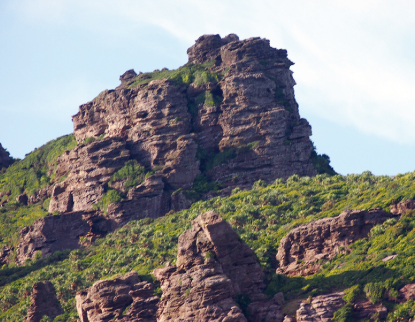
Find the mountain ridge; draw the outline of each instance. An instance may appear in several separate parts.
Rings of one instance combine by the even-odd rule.
[[[137,74],[131,69],[120,76],[121,84],[113,90],[103,91],[92,101],[82,105],[73,117],[74,133],[48,143],[7,168],[0,176],[0,265],[0,318],[10,321],[76,321],[159,321],[196,320],[211,321],[358,321],[377,320],[400,321],[413,318],[414,274],[407,266],[413,265],[413,251],[415,183],[413,173],[395,177],[375,176],[368,172],[358,175],[340,176],[330,167],[328,155],[318,156],[310,139],[311,127],[299,114],[293,88],[295,84],[286,50],[271,48],[267,39],[253,38],[242,40],[232,34],[222,38],[218,35],[202,35],[188,51],[188,63],[176,70],[161,70]],[[49,313],[42,303],[41,288],[56,294],[55,309]]]

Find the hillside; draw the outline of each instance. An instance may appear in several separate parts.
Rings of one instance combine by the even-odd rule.
[[[376,321],[408,321],[414,317],[415,281],[413,240],[415,236],[415,172],[397,176],[375,176],[368,172],[358,175],[338,176],[330,166],[328,156],[317,154],[310,139],[311,127],[299,114],[293,91],[294,82],[286,50],[270,48],[268,40],[257,38],[242,40],[232,34],[224,38],[214,35],[201,36],[188,51],[189,62],[173,72],[166,69],[137,74],[131,69],[120,77],[121,83],[116,89],[103,91],[94,100],[81,106],[73,117],[74,133],[54,140],[27,155],[24,160],[8,163],[0,176],[0,321],[7,321],[149,321]]]

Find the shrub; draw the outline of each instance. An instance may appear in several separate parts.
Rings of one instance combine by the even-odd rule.
[[[146,171],[145,167],[141,166],[136,160],[128,160],[122,168],[113,174],[109,182],[110,184],[116,181],[121,180],[125,180],[124,188],[127,190],[140,184],[145,181],[146,175]]]
[[[113,203],[120,202],[122,199],[121,195],[115,190],[109,189],[97,203],[93,205],[94,210],[95,209],[99,209],[106,213],[107,211],[108,206]]]

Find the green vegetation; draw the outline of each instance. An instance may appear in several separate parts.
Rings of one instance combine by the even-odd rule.
[[[330,165],[330,157],[325,154],[319,155],[321,154],[317,154],[316,149],[316,148],[313,143],[313,150],[310,158],[312,162],[314,167],[317,171],[318,174],[322,174],[326,173],[330,175],[335,175],[336,173],[334,170]],[[285,145],[285,140],[284,143]]]
[[[121,197],[120,193],[115,190],[111,189],[109,189],[98,202],[93,205],[93,209],[99,209],[106,213],[107,211],[108,206],[113,203],[120,202],[122,199],[122,195]]]
[[[203,103],[205,105],[209,107],[219,106],[223,99],[224,98],[213,94],[209,91],[204,91],[206,92],[202,93],[197,97],[195,102],[196,106]]]
[[[0,208],[0,248],[4,245],[17,245],[20,231],[23,227],[28,226],[33,223],[36,219],[46,216],[49,203],[47,199],[44,203],[34,205],[24,206],[15,201],[16,197],[21,193],[25,193],[29,196],[33,195],[42,188],[50,185],[53,181],[57,179],[54,172],[56,158],[65,151],[72,149],[76,146],[76,141],[73,135],[68,135],[49,142],[40,148],[27,155],[24,160],[16,162],[0,175],[0,192],[6,193],[0,200],[2,202],[9,200],[4,206]]]
[[[220,75],[209,70],[208,68],[213,66],[214,61],[210,61],[203,64],[187,64],[181,67],[176,70],[168,70],[156,71],[142,74],[136,77],[132,83],[127,88],[135,88],[141,85],[145,85],[154,80],[163,79],[170,79],[178,85],[188,85],[195,82],[198,86],[210,82],[218,82],[223,75]]]
[[[0,175],[0,192],[10,191],[11,193],[9,199],[14,200],[18,194],[25,193],[31,196],[43,187],[48,186],[55,177],[53,170],[54,163],[57,157],[65,151],[73,149],[76,145],[76,141],[74,135],[68,135],[49,142],[43,146],[26,156],[24,160],[16,162],[6,170],[6,172]]]
[[[401,286],[414,281],[413,268],[415,264],[415,212],[408,213],[399,220],[390,220],[379,226],[374,227],[368,238],[360,240],[351,245],[350,250],[337,255],[332,261],[321,261],[322,269],[311,277],[289,277],[275,274],[275,256],[281,239],[294,227],[321,218],[335,216],[347,209],[367,209],[377,207],[389,210],[389,206],[402,200],[415,198],[415,172],[393,177],[372,175],[369,171],[359,175],[318,175],[314,178],[293,176],[286,180],[279,179],[267,187],[263,181],[258,181],[250,191],[234,191],[230,197],[213,199],[194,203],[191,208],[156,219],[149,218],[131,222],[108,236],[78,250],[59,252],[48,258],[30,262],[23,266],[5,265],[0,271],[0,321],[22,321],[28,307],[30,291],[34,282],[49,279],[54,285],[65,312],[57,321],[74,321],[76,316],[75,299],[76,292],[90,286],[97,280],[136,270],[143,280],[149,280],[153,269],[164,265],[166,261],[175,262],[179,235],[191,226],[191,220],[204,211],[213,209],[229,222],[242,239],[254,250],[267,276],[267,293],[271,296],[282,290],[287,301],[341,290],[346,291],[345,301],[347,305],[336,313],[336,321],[348,321],[352,319],[351,308],[357,299],[366,298],[375,303],[384,303],[393,312],[389,314],[388,321],[404,321],[414,316],[413,303],[398,304],[394,301]],[[16,217],[20,222],[13,227],[30,223],[32,214],[40,217],[46,215],[46,211],[39,205],[23,207],[16,204],[14,210],[10,207],[2,218]],[[120,198],[116,191],[109,189],[100,206],[105,210],[109,203]],[[123,178],[139,165],[132,163],[118,174],[119,178]],[[12,230],[2,232],[2,239],[9,241]],[[382,258],[394,254],[399,256],[383,263]],[[241,297],[238,302],[241,307],[247,304]]]
[[[126,179],[124,187],[126,191],[127,190],[140,184],[145,180],[146,175],[146,171],[145,167],[141,166],[136,160],[128,160],[125,164],[121,169],[114,173],[109,182],[109,184],[113,183],[113,182]]]
[[[217,166],[225,163],[232,159],[236,158],[240,153],[245,153],[254,148],[259,144],[259,141],[255,141],[235,148],[233,148],[217,153],[208,153],[204,150],[199,147],[197,154],[197,156],[200,161],[200,167],[202,174],[195,178],[192,189],[184,191],[186,198],[190,200],[196,201],[200,200],[203,194],[210,192],[216,192],[222,189],[223,187],[219,182],[213,181],[209,178],[208,172]]]

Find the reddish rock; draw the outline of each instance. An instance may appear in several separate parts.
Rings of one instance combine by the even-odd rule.
[[[144,282],[140,282],[137,272],[131,272],[122,277],[119,277],[112,280],[103,280],[96,282],[93,286],[86,290],[81,292],[76,295],[76,303],[77,309],[81,322],[92,322],[109,321],[114,319],[125,322],[151,322],[156,321],[155,315],[159,298],[153,295],[154,287],[152,283]]]
[[[206,81],[194,81],[190,84],[164,79],[155,80],[135,87],[131,86],[135,81],[151,76],[129,70],[120,77],[121,85],[115,89],[104,91],[91,102],[81,105],[77,114],[73,116],[74,134],[79,145],[59,156],[53,169],[56,176],[56,184],[28,198],[28,203],[38,202],[50,196],[49,213],[89,212],[109,188],[116,189],[124,197],[122,201],[109,205],[103,220],[113,230],[132,220],[147,217],[156,218],[172,210],[179,210],[189,206],[190,202],[181,194],[171,197],[174,191],[191,189],[195,180],[203,171],[208,180],[218,182],[224,189],[216,194],[226,195],[235,187],[250,188],[255,181],[262,179],[269,183],[280,177],[285,178],[294,174],[311,176],[317,174],[310,159],[313,148],[310,138],[311,128],[305,119],[300,118],[293,88],[295,84],[290,67],[293,63],[287,57],[287,51],[273,48],[266,39],[252,38],[241,41],[233,34],[223,38],[217,35],[201,36],[189,50],[189,63],[202,64],[207,67],[199,66],[205,74],[217,75]],[[135,160],[148,171],[156,172],[143,183],[126,192],[124,184],[127,179],[111,184],[112,175],[131,160]],[[213,162],[219,153],[225,153],[229,158],[218,157],[224,162]],[[214,97],[213,104],[203,99],[207,95]],[[54,245],[65,245],[64,241],[53,241]],[[215,195],[209,192],[202,197],[207,199]],[[87,226],[79,221],[83,233]],[[36,244],[25,240],[22,245]],[[26,254],[32,251],[21,251]]]
[[[408,284],[403,287],[399,290],[399,298],[401,302],[405,302],[411,299],[411,300],[415,300],[415,283],[411,284]]]
[[[31,304],[28,310],[27,315],[24,321],[27,322],[40,322],[43,316],[48,316],[52,320],[57,316],[63,314],[64,312],[56,296],[56,292],[53,285],[49,280],[44,282],[38,282],[34,284],[31,297]]]
[[[346,294],[342,292],[337,292],[339,293],[335,293],[313,297],[310,301],[306,302],[302,302],[299,309],[297,310],[296,317],[297,322],[304,322],[308,321],[319,322],[329,322],[333,319],[334,312],[341,308],[345,303],[342,297]]]
[[[222,219],[215,212],[211,211],[201,215],[192,221],[192,228],[182,234],[179,238],[177,266],[168,265],[163,268],[154,270],[154,274],[160,282],[163,293],[157,314],[158,321],[208,321],[283,321],[280,307],[284,302],[282,294],[278,294],[269,301],[263,293],[265,288],[264,279],[264,274],[253,252],[238,236],[227,222]],[[236,303],[238,299],[243,299],[249,304],[241,310]]]
[[[4,245],[0,250],[0,267],[5,264],[9,262],[9,257],[11,253],[13,250],[13,248],[6,245]]]
[[[365,299],[361,299],[354,305],[353,312],[353,316],[356,320],[367,319],[375,320],[377,319],[384,320],[387,316],[387,308],[380,304],[372,304],[369,300]]]
[[[320,266],[318,261],[322,259],[331,259],[344,248],[355,241],[359,239],[367,237],[372,227],[394,216],[378,208],[367,211],[361,210],[346,210],[337,217],[325,218],[297,227],[290,232],[281,240],[277,255],[277,259],[279,262],[278,274],[301,275],[303,276],[313,274],[319,270]]]
[[[84,211],[92,210],[92,206],[101,199],[105,191],[105,187],[113,174],[122,167],[129,158],[129,152],[126,148],[124,141],[117,138],[99,140],[86,145],[80,145],[76,147],[71,151],[67,151],[56,160],[56,177],[68,176],[65,180],[55,185],[52,190],[52,196],[49,207],[49,213],[57,212]]]
[[[204,35],[188,50],[190,63],[202,64],[213,60],[217,62],[210,67],[206,67],[206,72],[227,74],[221,80],[204,83],[197,82],[179,85],[170,80],[154,80],[147,85],[129,88],[133,81],[144,78],[145,73],[134,77],[134,72],[130,70],[121,76],[122,85],[114,90],[104,92],[91,102],[81,106],[78,112],[73,118],[75,136],[79,143],[90,137],[98,138],[102,134],[105,138],[124,139],[131,156],[148,169],[156,167],[164,167],[161,171],[169,195],[176,189],[190,189],[196,176],[200,175],[199,162],[196,157],[197,150],[215,154],[235,148],[234,157],[208,171],[208,179],[219,182],[225,187],[248,187],[260,178],[270,183],[278,177],[287,177],[293,174],[306,175],[316,175],[310,159],[312,145],[309,139],[311,129],[307,121],[300,118],[294,96],[292,72],[288,68],[293,64],[287,58],[287,51],[271,48],[267,39],[253,38],[240,41],[236,35],[230,35],[222,39],[219,35]],[[200,95],[208,91],[220,99],[214,107],[200,102]],[[189,106],[195,106],[195,110],[189,113]]]
[[[23,265],[27,259],[34,259],[37,251],[41,251],[43,258],[51,255],[56,251],[61,251],[67,249],[75,249],[79,248],[79,237],[90,235],[102,236],[106,234],[110,228],[110,224],[95,212],[87,213],[78,212],[72,213],[45,217],[36,220],[31,226],[23,228],[20,233],[20,240],[19,244],[16,248],[17,254],[16,263]]]
[[[413,200],[407,200],[403,201],[398,203],[399,204],[394,204],[390,206],[390,211],[395,215],[400,215],[405,213],[411,210],[414,210],[415,208],[415,201]]]

